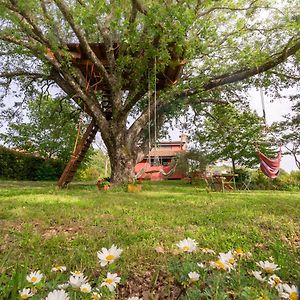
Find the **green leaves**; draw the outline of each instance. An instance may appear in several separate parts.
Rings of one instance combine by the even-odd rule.
[[[250,167],[253,167],[257,162],[255,151],[254,143],[260,136],[263,124],[261,119],[255,113],[248,110],[239,110],[232,105],[226,105],[222,106],[214,107],[211,112],[207,115],[202,128],[201,125],[196,133],[197,139],[203,150],[208,152],[211,160],[230,159],[236,163]]]
[[[31,100],[28,105],[27,122],[10,123],[6,134],[2,134],[2,138],[6,144],[34,153],[38,152],[41,157],[48,158],[55,157],[64,161],[68,160],[73,149],[74,144],[77,131],[78,112],[74,111],[68,102],[60,99],[53,99],[46,96],[40,99]]]

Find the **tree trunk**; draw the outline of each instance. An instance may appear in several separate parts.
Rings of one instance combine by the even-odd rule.
[[[128,183],[134,176],[134,168],[136,164],[136,155],[125,146],[120,144],[112,151],[108,151],[109,153],[111,168],[111,181],[113,185],[120,185]]]
[[[231,157],[232,163],[232,169],[234,175],[236,172],[235,160],[232,158]]]

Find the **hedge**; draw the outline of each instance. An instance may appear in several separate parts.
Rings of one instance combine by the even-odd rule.
[[[40,180],[57,180],[62,173],[65,166],[65,163],[61,161],[52,159],[46,159],[30,154],[23,153],[10,149],[0,146],[0,178],[7,180],[31,180],[35,181]]]

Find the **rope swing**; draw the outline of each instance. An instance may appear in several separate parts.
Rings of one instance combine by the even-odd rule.
[[[282,156],[281,145],[280,147],[276,157],[274,158],[270,158],[268,157],[260,151],[257,142],[256,144],[256,150],[259,158],[260,164],[260,168],[263,173],[264,174],[268,177],[272,179],[274,179],[279,175],[280,169],[280,164]],[[260,88],[260,94],[262,106],[263,113],[263,117],[265,125],[267,128],[266,118],[264,96],[262,88]]]
[[[151,148],[151,79],[150,72],[148,72],[148,134],[149,138],[148,147],[148,160],[147,165],[140,170],[134,177],[134,179],[137,179],[145,173],[149,174],[154,173],[160,173],[164,176],[169,176],[174,173],[177,165],[177,159],[174,166],[166,173],[163,168],[157,168],[162,165],[160,158],[157,154],[157,85],[156,87],[157,60],[155,56],[154,63],[154,85],[153,83],[154,89],[154,116],[153,120],[154,126],[154,153],[155,153],[153,161],[153,166],[151,166],[151,158],[150,154]]]

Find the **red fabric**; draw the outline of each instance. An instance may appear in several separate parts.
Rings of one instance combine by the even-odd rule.
[[[260,167],[263,173],[270,178],[274,179],[275,178],[279,175],[280,166],[281,156],[281,149],[280,149],[276,158],[272,159],[269,158],[264,155],[263,153],[259,152],[258,153],[260,161]]]

